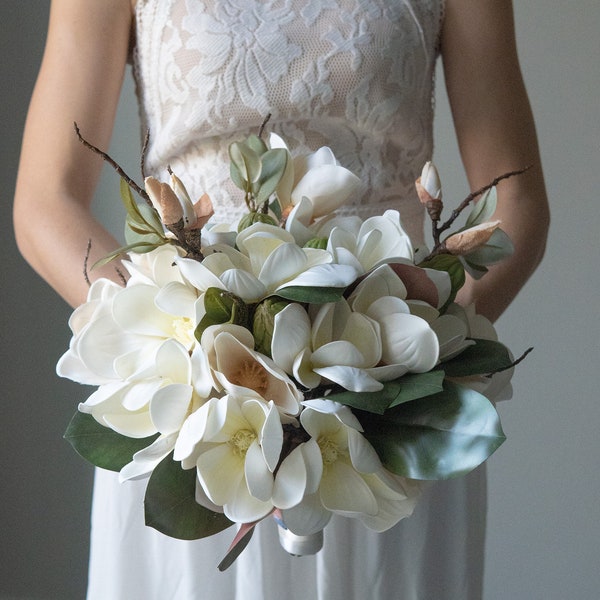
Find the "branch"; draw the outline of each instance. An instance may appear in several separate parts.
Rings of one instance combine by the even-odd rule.
[[[84,259],[83,271],[84,279],[89,288],[91,284],[88,273],[88,264],[91,251],[92,242],[91,237],[88,241],[86,252]]]
[[[524,168],[506,173],[495,178],[492,182],[473,192],[468,195],[459,206],[457,209],[453,210],[448,220],[438,227],[434,223],[433,231],[433,235],[435,246],[436,248],[440,243],[440,235],[445,231],[451,227],[454,222],[465,208],[475,199],[487,191],[495,186],[501,181],[517,175],[523,174],[533,166],[531,165]]]
[[[133,181],[125,172],[115,160],[111,158],[108,154],[104,152],[84,139],[76,122],[75,121],[74,126],[76,134],[80,142],[87,148],[102,157],[104,161],[111,165],[115,170],[127,183],[141,197],[151,206],[151,202],[146,191]]]

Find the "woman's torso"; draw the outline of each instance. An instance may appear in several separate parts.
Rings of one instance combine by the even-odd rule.
[[[323,145],[330,145],[341,164],[356,173],[364,183],[363,193],[345,210],[368,216],[390,208],[400,209],[404,223],[416,243],[422,240],[422,210],[414,193],[414,181],[432,152],[432,100],[434,71],[444,0],[318,0],[224,0],[204,2],[196,0],[137,0],[137,40],[134,63],[143,126],[149,130],[151,140],[146,159],[147,171],[163,178],[169,164],[196,196],[206,191],[212,198],[218,221],[231,221],[238,217],[243,204],[241,193],[229,184],[228,144],[258,130],[267,114],[271,114],[269,128],[283,136],[290,145],[305,152]]]

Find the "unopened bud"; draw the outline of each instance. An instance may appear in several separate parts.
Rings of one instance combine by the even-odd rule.
[[[151,201],[154,208],[158,211],[161,221],[167,226],[175,224],[181,220],[183,216],[183,210],[180,202],[177,196],[171,187],[166,183],[161,182],[153,177],[146,177],[145,182],[145,189]]]
[[[445,241],[445,247],[450,254],[458,256],[464,256],[485,245],[489,241],[494,231],[500,226],[500,220],[483,223],[448,237]]]
[[[430,218],[434,221],[439,220],[441,212],[443,208],[443,204],[441,200],[442,194],[441,184],[438,172],[435,166],[432,162],[428,161],[423,168],[421,175],[415,182],[417,193],[421,202],[427,209]]]

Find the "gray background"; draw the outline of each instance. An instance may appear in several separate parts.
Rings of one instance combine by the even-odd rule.
[[[595,0],[567,3],[556,0],[517,0],[515,8],[522,65],[536,118],[553,217],[547,254],[543,264],[498,326],[501,337],[517,354],[533,344],[536,349],[514,376],[515,399],[499,408],[509,440],[489,461],[489,520],[485,600],[591,600],[597,598],[600,585],[597,548],[600,536],[598,465],[600,412],[598,395],[600,330],[598,315],[600,284],[597,241],[600,224],[600,118],[597,99],[600,95],[600,4]],[[87,395],[86,390],[54,376],[55,362],[68,345],[68,309],[31,270],[17,253],[11,228],[10,209],[25,111],[42,52],[49,1],[45,0],[1,0],[1,79],[0,187],[6,217],[0,220],[1,317],[0,524],[0,598],[77,599],[85,595],[88,524],[92,471],[60,437],[77,403]],[[435,159],[442,173],[447,198],[463,199],[465,188],[440,74],[438,85]],[[128,80],[114,136],[112,154],[135,174],[138,151],[137,117],[131,84]],[[116,177],[107,171],[98,194],[98,208],[110,228],[121,231]]]

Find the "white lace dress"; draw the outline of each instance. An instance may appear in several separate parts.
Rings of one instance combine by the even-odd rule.
[[[365,216],[382,213],[386,208],[398,208],[415,244],[422,242],[423,214],[414,192],[414,181],[432,153],[432,85],[444,0],[138,0],[134,64],[142,121],[152,134],[146,165],[148,172],[164,179],[169,164],[196,198],[206,191],[213,200],[218,221],[233,221],[240,213],[243,198],[228,184],[228,143],[257,131],[265,116],[271,112],[269,127],[303,150],[329,145],[341,163],[361,177],[365,189],[346,210]],[[291,557],[279,547],[275,523],[269,520],[260,524],[249,546],[230,570],[220,574],[216,567],[234,535],[233,528],[209,539],[190,542],[173,540],[143,525],[144,481],[118,483],[115,474],[98,470],[94,490],[89,590],[89,600],[297,600],[474,600],[481,597],[485,511],[485,474],[481,469],[467,478],[433,485],[424,493],[413,515],[382,535],[348,519],[334,518],[325,531],[324,549],[315,556]]]

